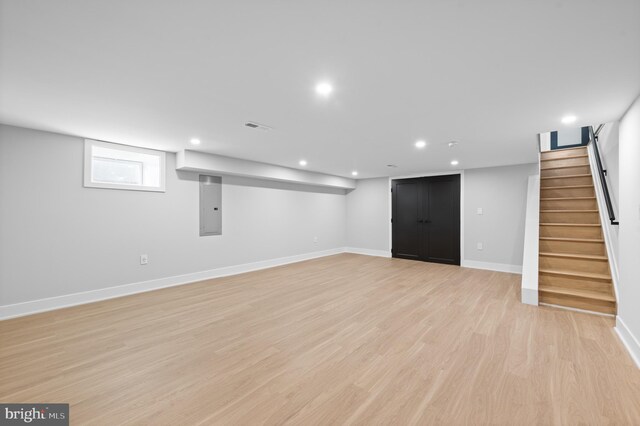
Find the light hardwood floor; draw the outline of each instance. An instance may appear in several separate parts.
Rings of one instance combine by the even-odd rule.
[[[640,424],[640,373],[614,334],[612,318],[519,304],[519,275],[402,260],[343,254],[266,270],[0,322],[0,402],[70,402],[72,424],[174,424],[364,424]]]

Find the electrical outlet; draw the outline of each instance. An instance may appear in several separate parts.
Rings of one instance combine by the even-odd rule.
[[[483,215],[483,209],[482,207],[478,207],[477,210],[477,215]]]
[[[477,245],[477,250],[483,250],[483,244],[482,242],[478,242]]]
[[[147,265],[149,260],[148,256],[147,254],[144,254],[140,255],[140,264],[143,265]]]

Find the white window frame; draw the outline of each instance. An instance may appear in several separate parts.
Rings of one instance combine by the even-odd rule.
[[[162,151],[148,149],[135,147],[113,143],[94,140],[89,139],[85,139],[84,152],[84,187],[110,189],[128,190],[152,192],[165,192],[166,176],[166,153]],[[100,147],[117,150],[137,153],[156,156],[160,158],[160,185],[157,187],[120,183],[114,183],[94,182],[92,179],[92,157],[93,147]]]

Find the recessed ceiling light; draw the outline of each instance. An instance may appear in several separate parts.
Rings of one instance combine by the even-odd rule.
[[[317,94],[324,97],[328,97],[333,91],[333,86],[328,82],[320,82],[315,86],[315,90]]]
[[[353,171],[351,172],[352,176],[357,176],[358,174],[358,172],[357,171]]]
[[[192,138],[190,141],[191,144],[194,145],[200,145],[201,143],[201,141],[200,140],[196,138]]]
[[[458,165],[459,164],[458,160],[452,160],[450,164],[454,166]]]
[[[307,161],[303,159],[304,160],[300,160],[299,163],[300,166],[305,166],[307,165]]]
[[[422,140],[419,140],[415,142],[415,146],[418,148],[424,148],[426,145],[426,141]]]
[[[563,117],[562,120],[561,120],[563,124],[570,124],[576,121],[577,117],[573,115],[570,115]]]

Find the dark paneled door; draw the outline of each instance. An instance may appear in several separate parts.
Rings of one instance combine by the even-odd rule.
[[[420,236],[421,231],[419,220],[422,214],[423,204],[422,200],[423,194],[422,189],[423,185],[420,179],[404,179],[392,181],[393,200],[392,213],[393,256],[397,257],[411,259],[420,259],[422,254],[422,239]]]
[[[401,179],[392,181],[393,200],[392,209],[392,223],[393,257],[460,265],[460,175],[451,175],[419,178],[415,179]]]

